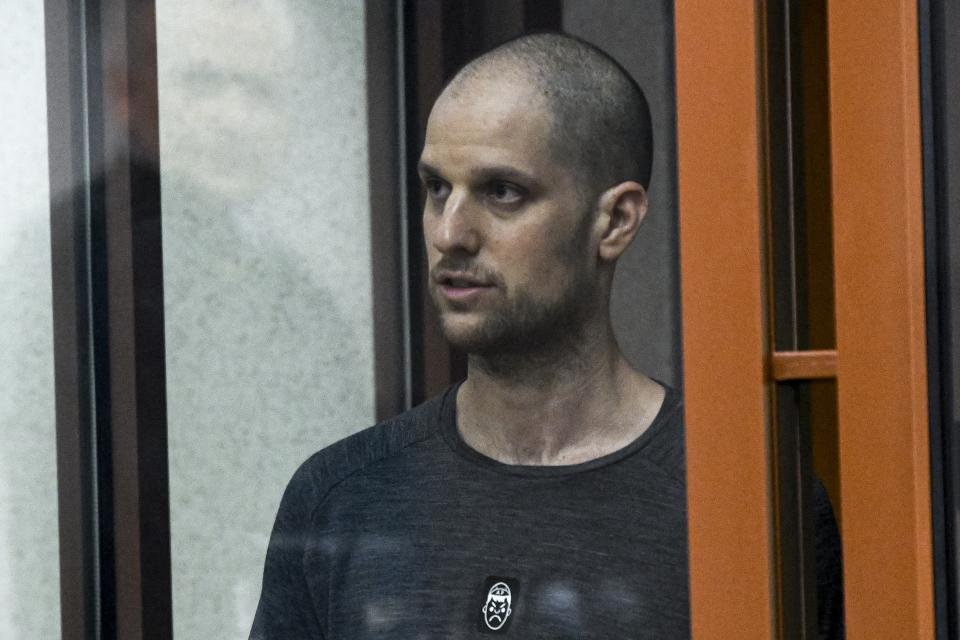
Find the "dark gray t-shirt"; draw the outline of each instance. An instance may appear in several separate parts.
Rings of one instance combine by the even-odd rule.
[[[583,464],[564,466],[515,466],[497,462],[468,447],[457,433],[455,410],[456,386],[414,409],[324,449],[307,460],[295,474],[284,494],[267,554],[262,594],[250,638],[261,640],[462,639],[503,635],[521,638],[632,640],[690,638],[682,413],[679,395],[670,390],[658,415],[644,434],[622,450]],[[826,571],[839,571],[839,544],[821,544],[818,534],[818,565],[822,558]]]

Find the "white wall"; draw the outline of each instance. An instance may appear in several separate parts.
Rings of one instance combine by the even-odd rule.
[[[43,2],[1,2],[0,19],[4,32],[0,42],[0,123],[4,123],[0,141],[0,442],[0,638],[58,638],[60,633],[59,582],[52,335],[49,214]]]
[[[159,0],[157,10],[165,281],[174,617],[176,638],[246,638],[255,611],[267,541],[283,487],[298,464],[318,448],[374,422],[374,386],[363,3],[349,0],[317,2],[312,0]]]

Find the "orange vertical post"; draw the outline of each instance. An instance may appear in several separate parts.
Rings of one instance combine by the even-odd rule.
[[[765,317],[758,92],[758,19],[756,3],[731,0],[707,0],[677,4],[675,11],[680,237],[686,418],[692,630],[695,640],[742,638],[761,640],[773,637],[774,619],[768,429],[768,391],[764,368],[768,339]]]
[[[840,474],[848,640],[934,639],[931,524],[925,340],[917,2],[906,0],[881,0],[865,5],[859,2],[830,2],[828,20],[836,304]]]

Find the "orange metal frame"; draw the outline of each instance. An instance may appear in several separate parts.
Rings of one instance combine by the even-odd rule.
[[[930,639],[934,638],[930,491],[925,340],[917,2],[906,0],[886,0],[872,3],[830,2],[828,25],[833,184],[839,431],[847,631],[849,639]]]
[[[768,460],[765,300],[762,274],[763,252],[759,156],[757,16],[755,2],[709,1],[676,4],[675,21],[681,269],[687,450],[692,632],[696,640],[742,638],[760,640],[773,637],[773,599],[770,479]]]
[[[837,352],[833,350],[813,350],[809,351],[781,351],[773,353],[771,359],[771,378],[777,381],[827,379],[835,378],[837,366]]]
[[[692,632],[695,639],[775,638],[776,603],[769,430],[772,381],[836,377],[847,637],[852,640],[930,639],[934,638],[929,463],[924,326],[923,249],[917,23],[916,4],[907,0],[879,0],[865,10],[862,3],[829,1],[829,76],[837,351],[771,353],[766,321],[759,68],[759,5],[728,0],[677,3],[675,14],[681,265],[687,440]]]

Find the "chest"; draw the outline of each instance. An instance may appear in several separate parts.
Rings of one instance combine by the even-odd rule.
[[[306,575],[328,638],[465,638],[506,635],[518,638],[688,638],[686,536],[682,492],[671,485],[641,487],[611,483],[465,483],[448,480],[444,485],[372,486],[318,514],[305,562]]]

